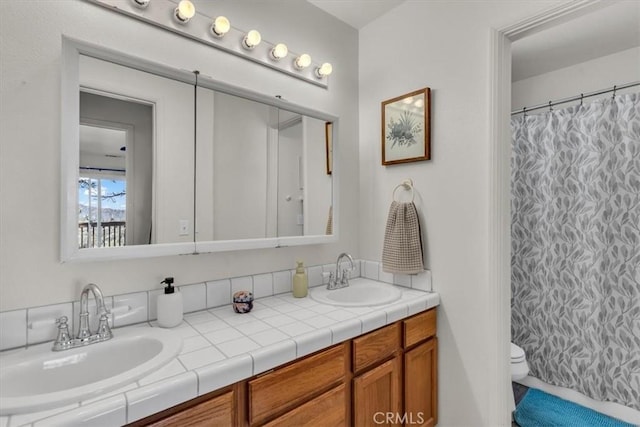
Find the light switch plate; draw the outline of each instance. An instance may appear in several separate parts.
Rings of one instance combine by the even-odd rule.
[[[189,220],[179,220],[179,235],[181,236],[185,236],[189,235]]]

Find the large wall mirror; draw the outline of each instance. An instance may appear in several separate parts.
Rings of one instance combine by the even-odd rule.
[[[322,243],[336,241],[336,168],[332,158],[335,148],[337,117],[271,97],[106,49],[70,39],[63,39],[62,104],[62,260],[129,258]]]

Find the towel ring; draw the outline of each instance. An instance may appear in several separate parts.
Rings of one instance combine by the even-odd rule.
[[[413,186],[413,181],[410,179],[406,179],[408,180],[405,180],[400,184],[395,187],[392,193],[392,198],[395,202],[395,194],[398,189],[402,187],[406,190],[411,190],[411,202],[413,203],[415,195],[414,187]]]

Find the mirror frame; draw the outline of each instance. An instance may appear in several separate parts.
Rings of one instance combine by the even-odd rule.
[[[338,139],[339,117],[239,87],[220,82],[199,73],[197,80],[193,72],[177,69],[101,46],[71,38],[63,35],[62,40],[61,75],[61,204],[60,208],[61,218],[60,238],[61,262],[142,258],[268,248],[331,243],[338,241],[339,225],[339,148]],[[333,123],[333,149],[332,198],[333,214],[331,235],[290,236],[234,240],[198,241],[196,232],[192,243],[168,243],[79,249],[77,243],[77,209],[78,199],[77,184],[79,176],[79,60],[81,54],[171,79],[236,96]],[[193,215],[195,225],[197,205],[196,198]]]

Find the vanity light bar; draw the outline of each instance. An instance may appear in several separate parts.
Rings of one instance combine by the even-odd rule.
[[[333,69],[330,63],[313,63],[307,53],[299,54],[291,52],[284,43],[273,44],[265,41],[257,30],[245,31],[232,27],[230,21],[225,16],[209,17],[197,11],[191,0],[182,0],[178,2],[174,0],[84,0],[161,28],[262,65],[323,88],[328,88],[328,77]]]

